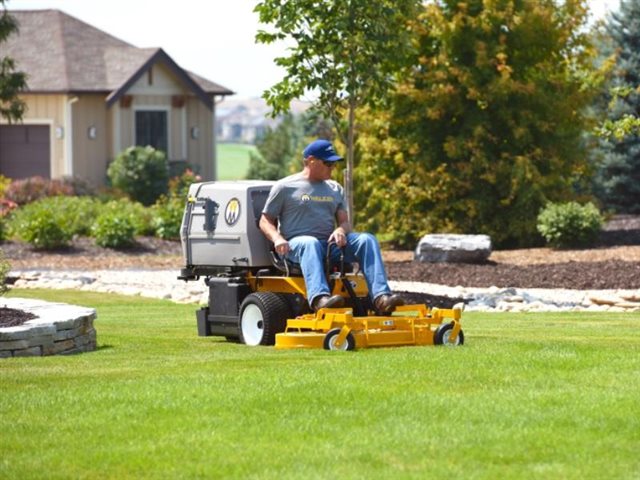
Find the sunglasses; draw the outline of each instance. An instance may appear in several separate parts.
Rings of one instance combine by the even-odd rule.
[[[321,162],[327,167],[331,168],[336,166],[336,162],[324,161]]]

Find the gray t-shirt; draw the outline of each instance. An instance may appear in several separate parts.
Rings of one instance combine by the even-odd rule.
[[[304,178],[302,172],[278,180],[273,186],[262,212],[271,218],[278,220],[280,232],[286,240],[302,235],[310,235],[322,240],[327,240],[335,228],[337,210],[346,210],[344,203],[343,189],[340,184],[332,180],[312,182]]]

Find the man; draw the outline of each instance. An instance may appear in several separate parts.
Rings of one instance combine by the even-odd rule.
[[[272,188],[262,213],[260,221],[260,229],[273,243],[278,254],[300,265],[305,281],[309,303],[313,310],[343,306],[345,300],[339,295],[331,296],[325,273],[324,264],[329,243],[334,243],[340,247],[345,247],[345,262],[358,262],[365,275],[370,295],[376,309],[383,314],[391,312],[395,307],[404,303],[401,297],[391,294],[388,284],[379,246],[375,237],[368,233],[352,232],[344,201],[343,190],[340,184],[331,179],[332,170],[342,158],[337,154],[329,141],[320,139],[309,144],[303,151],[303,171],[279,180]],[[333,248],[331,252],[334,261],[339,258],[338,248]]]

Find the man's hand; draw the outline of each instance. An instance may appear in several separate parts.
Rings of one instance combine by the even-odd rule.
[[[274,242],[274,246],[275,250],[279,255],[284,256],[288,254],[290,250],[290,246],[287,240],[282,237],[281,237]]]
[[[335,243],[339,247],[343,247],[347,245],[347,238],[344,230],[342,227],[338,227],[333,231],[328,240],[328,243]]]

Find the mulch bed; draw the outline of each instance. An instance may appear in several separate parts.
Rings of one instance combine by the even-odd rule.
[[[523,265],[489,262],[481,264],[433,264],[407,261],[386,263],[389,280],[426,282],[453,286],[478,287],[558,288],[567,289],[640,289],[640,262],[621,259],[592,262],[574,261],[558,263]],[[108,260],[108,268],[119,268],[130,264],[172,268],[181,254],[181,243],[142,236],[133,247],[125,250],[106,249],[96,246],[91,238],[75,238],[71,247],[56,251],[39,251],[19,242],[5,242],[1,246],[10,262],[26,257],[30,264],[54,262],[50,267],[90,269],[95,259]],[[640,215],[618,215],[607,223],[595,247],[606,247],[632,245],[640,245]],[[447,308],[461,300],[421,294],[404,293],[409,302],[426,303],[432,306]],[[0,319],[9,318],[6,309],[0,312]]]
[[[601,262],[573,262],[553,264],[521,265],[498,264],[491,262],[483,264],[470,264],[438,263],[432,264],[416,262],[396,262],[386,264],[388,276],[391,280],[416,281],[454,286],[475,287],[487,287],[556,288],[585,290],[598,289],[633,289],[640,288],[640,262],[603,261]]]
[[[12,327],[21,325],[25,322],[32,319],[36,318],[36,316],[30,313],[19,310],[9,308],[5,307],[0,307],[0,327]]]

